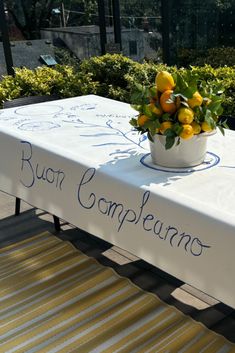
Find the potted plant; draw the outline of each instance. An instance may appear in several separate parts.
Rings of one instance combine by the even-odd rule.
[[[223,97],[223,93],[222,88],[217,85],[210,85],[204,81],[200,81],[197,77],[193,76],[190,70],[180,72],[180,69],[178,73],[172,74],[167,71],[162,71],[157,74],[154,85],[148,87],[137,84],[136,89],[132,95],[132,107],[138,111],[138,117],[130,119],[130,124],[141,134],[146,133],[150,142],[150,149],[153,163],[169,167],[181,167],[194,166],[203,162],[206,154],[206,145],[208,136],[214,134],[218,127],[224,135],[224,127],[227,128],[226,122],[221,122],[219,118],[223,111],[222,107]]]

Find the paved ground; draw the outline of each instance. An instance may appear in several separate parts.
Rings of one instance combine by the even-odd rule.
[[[69,240],[78,248],[89,256],[94,257],[104,265],[113,267],[119,274],[130,278],[136,284],[144,289],[152,292],[156,294],[168,304],[173,305],[186,314],[201,322],[214,331],[223,335],[233,342],[235,342],[235,310],[221,303],[172,277],[141,260],[136,258],[130,254],[107,243],[62,221],[62,231],[57,235],[63,239]],[[0,245],[1,247],[10,243],[23,239],[41,232],[47,230],[55,234],[52,216],[43,211],[33,208],[29,205],[22,203],[22,213],[18,216],[14,216],[14,198],[4,193],[0,193]]]

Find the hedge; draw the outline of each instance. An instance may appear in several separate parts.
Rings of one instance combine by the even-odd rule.
[[[235,66],[235,48],[231,47],[214,47],[212,48],[199,50],[197,49],[179,49],[177,54],[178,58],[177,59],[178,65],[187,67],[191,65],[198,66],[203,66],[209,64],[214,68],[218,68],[225,65],[228,66]]]
[[[36,95],[55,94],[63,98],[89,94],[94,94],[126,102],[130,102],[131,93],[136,83],[146,85],[154,83],[155,76],[158,71],[165,69],[172,73],[179,69],[183,75],[189,70],[200,80],[205,80],[212,83],[219,82],[223,86],[225,95],[225,100],[223,104],[224,111],[224,115],[235,115],[235,66],[213,68],[209,65],[199,66],[193,66],[189,69],[172,67],[168,67],[162,64],[156,64],[147,62],[141,63],[136,62],[120,54],[105,54],[107,55],[92,58],[82,61],[79,66],[74,67],[62,65],[57,65],[53,68],[43,66],[32,70],[25,68],[19,69],[15,69],[15,77],[9,76],[5,76],[0,83],[0,107],[4,101],[24,96]]]

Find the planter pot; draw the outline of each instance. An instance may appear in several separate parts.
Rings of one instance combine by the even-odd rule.
[[[181,168],[197,166],[203,162],[206,156],[207,142],[208,137],[216,133],[216,130],[210,133],[202,133],[198,135],[194,135],[191,139],[185,140],[180,138],[180,143],[176,146],[177,140],[171,149],[166,150],[165,147],[166,137],[163,135],[154,135],[154,142],[149,141],[152,160],[153,163],[161,166],[168,167]]]

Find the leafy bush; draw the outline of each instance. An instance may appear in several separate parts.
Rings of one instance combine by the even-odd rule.
[[[130,59],[120,54],[105,54],[107,55],[91,58],[83,61],[80,66],[80,71],[85,77],[89,72],[93,81],[98,83],[97,94],[122,101],[126,102],[130,102],[130,96],[132,89],[136,83],[139,83],[147,85],[151,83],[156,75],[157,72],[166,68],[166,65],[161,64],[157,65],[145,62],[141,64]],[[169,68],[170,73],[175,68]]]
[[[138,63],[120,54],[107,54],[103,56],[95,57],[82,61],[80,65],[75,67],[74,66],[58,65],[52,68],[44,66],[31,70],[25,68],[19,69],[15,69],[15,77],[5,76],[0,83],[0,105],[3,101],[25,96],[35,95],[56,94],[63,98],[89,94],[95,94],[126,102],[130,102],[131,93],[138,83],[147,86],[154,83],[157,72],[164,70],[173,73],[179,70],[183,76],[186,71],[184,68],[171,67],[161,64],[155,64],[151,62]],[[203,66],[193,66],[189,69],[197,76],[198,81],[206,81],[210,83],[221,83],[225,91],[225,101],[223,105],[225,115],[235,115],[235,66],[213,68],[208,64]]]
[[[97,88],[97,84],[91,79],[91,75],[89,73],[84,77],[79,71],[75,72],[74,68],[69,66],[56,65],[53,69],[45,66],[39,67],[34,70],[23,68],[22,69],[16,68],[14,77],[6,75],[0,83],[0,105],[6,100],[11,100],[20,97],[27,96],[56,94],[61,97],[72,97],[92,93],[96,94]]]
[[[224,90],[225,98],[223,103],[224,115],[235,116],[235,66],[231,67],[225,67],[213,68],[209,65],[205,65],[204,67],[196,66],[191,67],[192,72],[199,77],[201,81],[203,80],[213,84],[213,82],[221,84]]]
[[[235,66],[235,48],[231,47],[219,47],[217,48],[210,48],[206,50],[187,49],[185,48],[178,51],[178,65],[181,66],[187,67],[191,65],[198,66],[203,66],[207,64],[214,68],[218,68],[222,66]]]
[[[128,86],[128,77],[126,77],[132,69],[137,63],[126,57],[122,55],[118,54],[106,54],[106,55],[97,57],[93,57],[89,59],[83,61],[80,66],[80,72],[85,78],[87,75],[91,75],[91,77],[94,82],[98,82],[97,90],[97,94],[103,96],[123,101],[128,101],[128,97],[129,97],[127,88]]]
[[[194,65],[197,65],[202,66],[206,64],[210,64],[213,68],[218,68],[225,65],[227,66],[231,66],[235,65],[235,48],[231,47],[220,47],[216,48],[211,48],[206,51],[206,56],[205,53],[200,57],[197,58]]]

